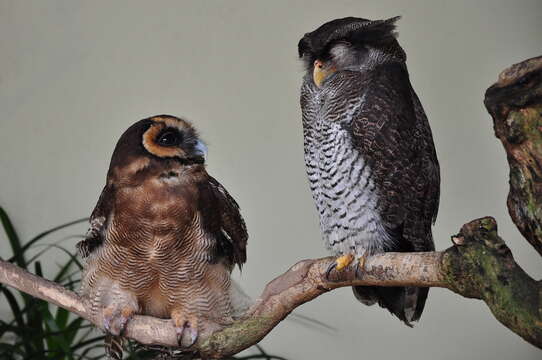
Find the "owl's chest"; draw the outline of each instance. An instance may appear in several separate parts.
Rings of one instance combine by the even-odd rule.
[[[363,155],[353,146],[348,128],[355,107],[340,117],[330,115],[327,102],[323,101],[319,103],[315,102],[311,118],[304,118],[305,163],[312,194],[320,217],[320,224],[324,239],[328,247],[338,253],[345,253],[353,247],[357,249],[371,247],[370,243],[375,239],[374,233],[380,222],[377,209],[378,194],[372,178],[371,169]]]
[[[361,154],[355,149],[351,145],[348,133],[344,130],[335,126],[322,127],[322,131],[318,132],[306,147],[305,158],[306,167],[312,194],[321,218],[326,224],[332,221],[336,223],[350,223],[348,215],[358,213],[365,209],[374,208],[376,200],[376,193],[372,180],[370,168]]]
[[[333,122],[328,120],[325,113],[315,113],[314,118],[308,123],[304,123],[304,139],[305,163],[311,189],[318,204],[336,201],[344,192],[345,187],[351,186],[351,173],[354,168],[363,164],[363,159],[352,146],[349,133],[339,122]]]
[[[174,189],[164,189],[149,187],[141,187],[127,190],[119,195],[114,214],[109,228],[107,242],[103,256],[103,263],[117,270],[117,276],[128,286],[136,285],[147,288],[175,274],[187,279],[192,275],[193,269],[210,260],[214,242],[211,236],[203,228],[200,211],[193,204],[198,202],[189,198],[190,194],[184,194]]]
[[[332,187],[337,183],[348,179],[348,171],[350,167],[363,160],[352,144],[349,128],[355,113],[360,106],[361,100],[352,106],[340,101],[341,93],[325,89],[321,91],[314,92],[303,108],[304,147],[306,164],[312,190],[320,190]]]

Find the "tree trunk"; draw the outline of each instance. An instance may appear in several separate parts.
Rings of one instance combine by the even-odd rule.
[[[510,190],[507,202],[509,212],[514,222],[522,234],[542,256],[542,56],[533,58],[512,66],[501,73],[497,82],[486,91],[485,98],[485,104],[494,121],[495,134],[502,142],[506,151],[510,169]]]

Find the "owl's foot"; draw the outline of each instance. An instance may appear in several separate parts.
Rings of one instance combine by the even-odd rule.
[[[177,341],[180,347],[189,347],[193,345],[196,341],[198,337],[198,319],[193,316],[187,316],[179,311],[174,311],[171,315],[175,328],[177,336]]]
[[[336,259],[336,270],[340,271],[342,270],[351,264],[354,259],[354,255],[352,254],[347,254]]]
[[[128,322],[137,310],[129,306],[121,307],[110,305],[103,310],[103,322],[105,330],[110,333],[117,336],[122,334],[124,331]]]
[[[326,279],[329,280],[329,276],[332,270],[336,269],[337,271],[341,271],[352,263],[354,259],[355,258],[353,254],[348,254],[339,257],[332,263],[328,266],[326,273]]]

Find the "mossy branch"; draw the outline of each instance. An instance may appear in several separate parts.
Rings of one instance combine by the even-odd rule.
[[[465,297],[480,299],[486,303],[497,320],[529,342],[542,349],[542,282],[533,279],[515,262],[510,250],[503,240],[497,235],[497,225],[494,218],[488,217],[476,220],[464,225],[459,234],[451,238],[457,245],[446,250],[443,259],[443,272],[449,289]]]

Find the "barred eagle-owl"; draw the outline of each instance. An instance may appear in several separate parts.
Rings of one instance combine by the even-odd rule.
[[[334,266],[339,270],[351,263],[354,258],[362,261],[366,255],[385,252],[421,252],[434,250],[431,227],[437,215],[440,182],[439,167],[428,121],[421,104],[411,85],[406,65],[406,55],[396,39],[395,24],[397,18],[373,21],[360,18],[349,17],[331,21],[308,33],[299,41],[298,51],[306,69],[300,97],[304,138],[305,163],[311,190],[319,214],[321,229],[326,246],[336,255],[341,255]],[[403,287],[353,287],[356,297],[363,303],[371,305],[377,302],[408,325],[421,317],[429,288]]]

